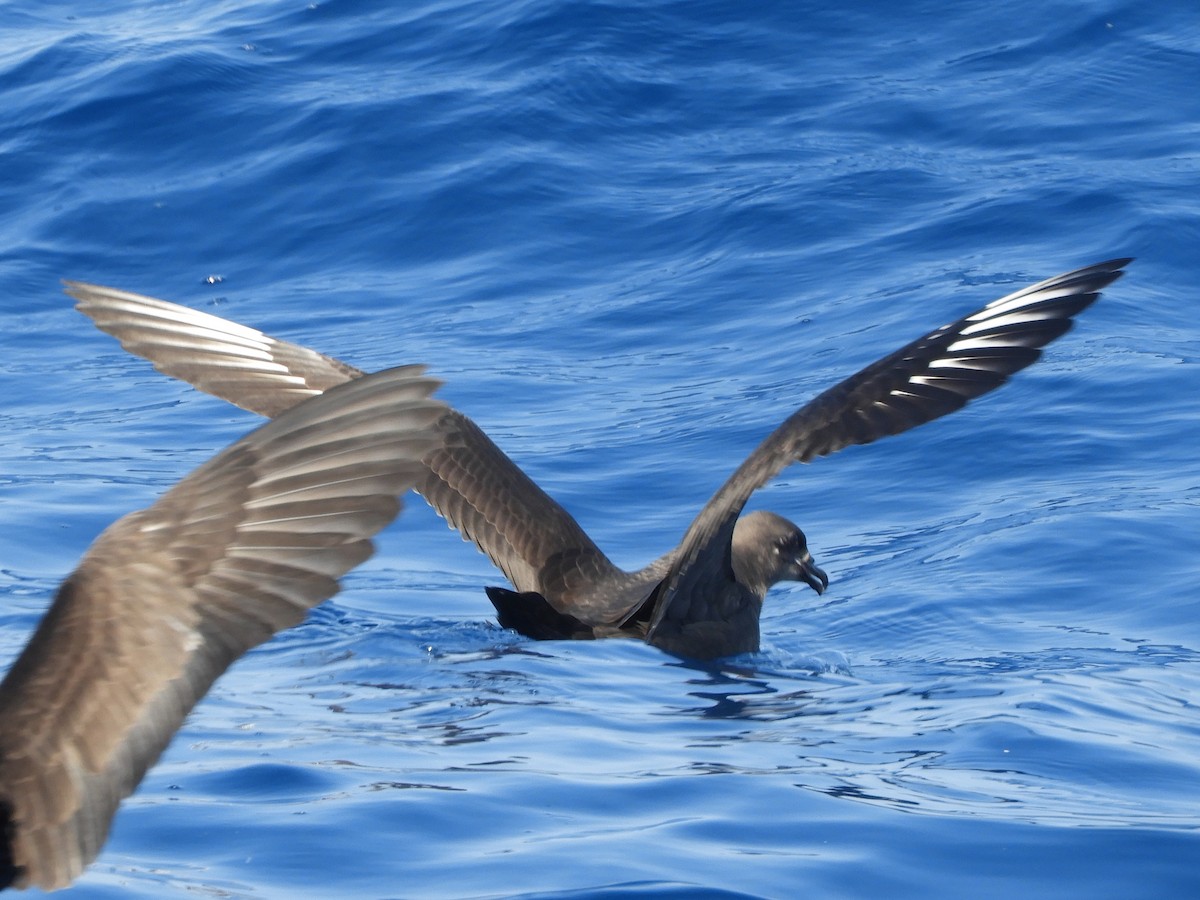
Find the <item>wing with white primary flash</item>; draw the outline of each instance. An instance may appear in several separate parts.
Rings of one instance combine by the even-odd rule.
[[[447,523],[482,550],[519,590],[562,593],[595,579],[616,576],[618,571],[571,516],[499,449],[473,421],[455,410],[448,410],[439,426],[445,442],[424,459],[427,470],[414,487]],[[100,329],[116,337],[125,349],[150,361],[158,370],[257,414],[271,417],[308,396],[363,375],[362,371],[332,358],[216,316],[164,301],[107,287],[67,281],[67,292],[78,300],[77,309],[89,316]]]
[[[364,372],[301,346],[278,341],[258,331],[221,318],[172,303],[116,289],[65,280],[67,292],[78,300],[76,308],[88,315],[100,329],[116,337],[127,351],[150,360],[160,371],[254,413],[271,418],[305,399],[340,384],[363,376]]]
[[[703,593],[730,577],[729,548],[734,525],[750,495],[789,465],[908,430],[959,409],[969,401],[1002,385],[1011,375],[1038,360],[1042,347],[1071,329],[1073,317],[1096,301],[1100,290],[1118,278],[1131,260],[1125,257],[1078,269],[1014,292],[953,323],[934,330],[825,391],[787,419],[754,450],[710,500],[690,526],[658,602],[650,639],[699,618],[692,602],[706,603]]]

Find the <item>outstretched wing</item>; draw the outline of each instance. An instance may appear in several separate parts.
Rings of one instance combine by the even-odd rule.
[[[617,570],[571,516],[528,477],[474,422],[455,410],[448,410],[439,426],[445,441],[424,459],[427,470],[414,487],[449,524],[488,555],[518,590],[561,596],[580,586],[617,575]],[[364,374],[360,370],[306,348],[270,337],[253,329],[179,305],[115,289],[68,280],[67,291],[80,302],[76,306],[102,330],[116,337],[125,349],[152,362],[158,370],[259,415],[274,416],[303,399]]]
[[[693,605],[706,603],[714,588],[731,578],[729,551],[734,525],[750,495],[787,466],[904,431],[957,410],[971,400],[1000,386],[1013,374],[1039,359],[1042,347],[1070,329],[1074,317],[1097,299],[1100,290],[1117,279],[1132,260],[1126,257],[1081,268],[1012,293],[955,322],[935,330],[869,366],[816,397],[777,427],[744,461],[702,509],[687,531],[678,556],[658,598],[649,640],[665,640],[685,623],[703,621],[707,616]]]
[[[0,882],[51,889],[68,885],[99,852],[120,801],[132,792],[213,681],[245,651],[304,618],[306,611],[337,592],[337,579],[372,554],[371,538],[400,511],[399,497],[421,474],[420,460],[438,440],[433,428],[446,406],[428,398],[437,383],[421,376],[419,367],[406,367],[363,378],[302,404],[240,440],[177,484],[148,509],[125,516],[101,534],[66,581],[29,643],[0,684]]]

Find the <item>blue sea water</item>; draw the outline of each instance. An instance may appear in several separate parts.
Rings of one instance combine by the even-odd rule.
[[[1195,897],[1200,892],[1200,337],[1195,293],[1200,237],[1200,18],[1190,2],[734,3],[413,0],[402,4],[113,0],[94,13],[74,3],[0,3],[0,666],[14,658],[61,580],[96,535],[253,426],[256,419],[155,373],[75,314],[57,279],[86,279],[185,302],[374,369],[423,360],[446,382],[442,396],[469,414],[580,520],[619,564],[637,567],[675,543],[700,505],[764,434],[813,394],[921,333],[1028,282],[1117,255],[1140,259],[1040,364],[963,412],[907,434],[788,470],[753,501],[800,521],[833,584],[824,596],[787,584],[767,598],[761,653],[701,666],[634,642],[532,643],[494,625],[482,587],[501,577],[415,497],[335,599],[237,664],[202,703],[119,816],[106,850],[66,897],[734,898]]]

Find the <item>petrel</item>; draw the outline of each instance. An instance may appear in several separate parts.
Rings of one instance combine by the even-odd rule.
[[[1039,358],[1043,346],[1060,336],[1132,260],[1123,258],[1084,267],[1019,290],[905,345],[815,397],[765,436],[700,510],[676,547],[638,571],[627,572],[614,565],[569,513],[501,451],[474,422],[458,410],[448,409],[437,426],[444,440],[421,460],[425,469],[414,487],[453,528],[490,557],[513,588],[487,587],[501,624],[535,639],[640,638],[667,651],[692,658],[710,658],[757,650],[760,642],[759,617],[766,592],[779,580],[801,580],[821,594],[829,580],[812,558],[803,531],[784,517],[768,512],[741,513],[751,494],[788,466],[906,430],[949,413],[993,389]],[[359,369],[319,353],[205,313],[125,291],[77,282],[66,282],[78,308],[131,352],[146,358],[160,370],[257,414],[275,417],[302,400],[364,375]]]

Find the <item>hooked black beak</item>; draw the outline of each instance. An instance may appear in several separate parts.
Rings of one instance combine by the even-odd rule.
[[[828,587],[829,579],[825,572],[816,565],[811,555],[807,554],[800,561],[800,579],[806,583],[819,595],[823,594]]]

